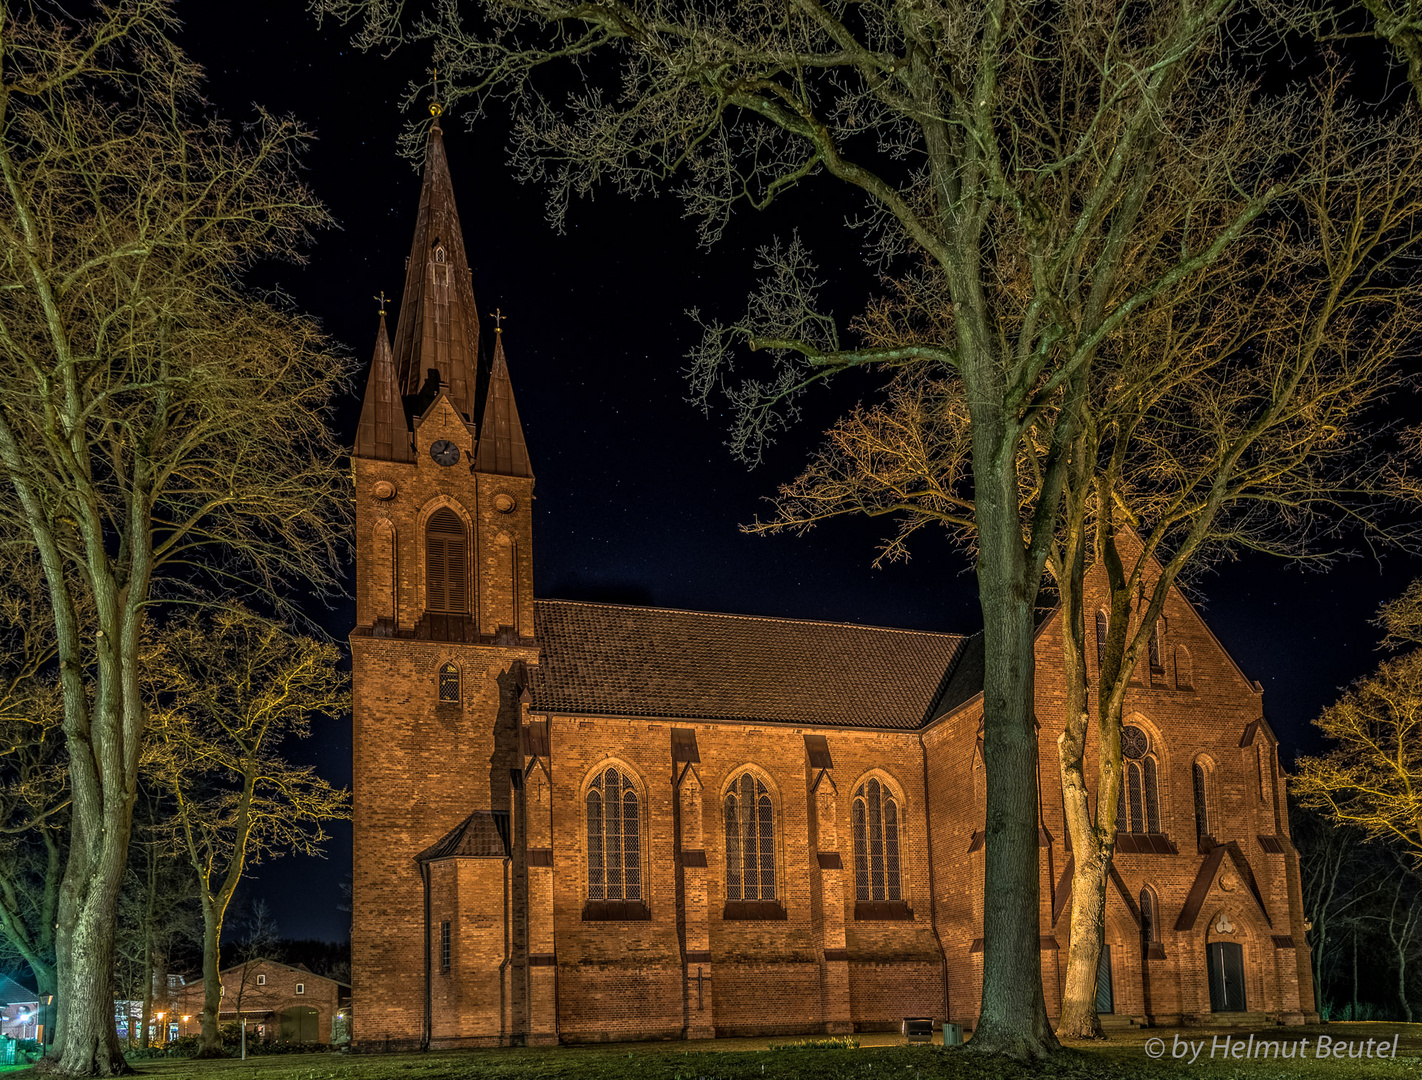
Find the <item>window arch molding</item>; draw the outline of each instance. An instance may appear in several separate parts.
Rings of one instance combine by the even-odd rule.
[[[1171,773],[1168,747],[1155,724],[1139,712],[1131,712],[1122,718],[1123,745],[1123,772],[1117,817],[1124,808],[1124,833],[1170,833],[1169,825],[1172,820],[1169,777]],[[1132,758],[1132,748],[1127,746],[1126,731],[1134,727],[1144,734],[1147,746],[1139,749],[1139,756]]]
[[[595,919],[622,918],[645,918],[650,905],[651,882],[648,854],[649,822],[647,784],[641,773],[624,759],[610,756],[599,761],[586,772],[579,787],[578,805],[580,814],[581,884],[586,916]],[[630,835],[636,838],[637,850],[635,859],[629,859],[627,852],[626,797],[629,793],[634,797],[637,810],[636,828]],[[613,819],[618,823],[617,859],[620,871],[616,889],[610,889],[611,850],[606,842],[608,827]],[[588,797],[596,792],[602,801],[600,849],[595,851]],[[619,780],[619,807],[615,819],[607,812],[606,799],[609,770],[616,772]],[[635,888],[629,891],[626,871],[629,867],[636,870]],[[599,859],[601,863],[601,896],[597,894]],[[634,910],[640,904],[641,912]]]
[[[1177,690],[1191,691],[1195,689],[1195,680],[1193,660],[1191,653],[1187,645],[1180,643],[1172,646],[1175,668],[1175,685]]]
[[[910,843],[907,824],[913,809],[902,784],[889,772],[879,767],[862,772],[847,788],[851,870],[849,885],[854,891],[855,905],[874,903],[907,903],[911,894],[907,854]],[[870,810],[871,782],[881,791],[879,808]],[[877,823],[879,852],[875,853],[875,816],[883,814]],[[861,818],[858,805],[862,800],[865,812]],[[893,805],[893,822],[889,817],[889,806]]]
[[[372,556],[366,595],[370,610],[372,623],[382,618],[394,620],[398,609],[396,593],[398,578],[398,537],[396,527],[388,517],[381,516],[373,523],[370,534]]]
[[[477,561],[474,521],[472,515],[459,501],[447,495],[438,495],[422,506],[417,517],[417,529],[416,560],[418,568],[417,596],[418,610],[423,613],[427,610],[429,591],[429,576],[427,538],[430,519],[441,510],[449,510],[459,519],[463,526],[466,538],[465,553],[466,613],[474,617],[478,611],[476,578],[474,571]]]
[[[719,787],[716,816],[716,849],[722,864],[723,878],[723,897],[728,905],[747,900],[739,875],[733,875],[729,860],[726,814],[728,798],[734,795],[738,800],[742,797],[742,778],[749,776],[763,788],[770,801],[770,819],[773,832],[770,838],[769,850],[774,861],[771,880],[774,896],[764,897],[764,879],[754,900],[784,906],[786,889],[783,814],[784,802],[778,786],[768,771],[756,764],[747,762],[732,767]],[[733,896],[733,880],[741,888],[741,896]],[[763,865],[757,860],[757,868],[763,871]],[[762,840],[757,831],[757,841]]]

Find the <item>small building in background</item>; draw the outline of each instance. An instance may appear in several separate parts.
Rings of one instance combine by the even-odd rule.
[[[289,965],[264,958],[229,967],[221,972],[222,996],[218,1022],[222,1025],[246,1020],[248,1038],[264,1041],[326,1043],[339,1040],[338,1029],[344,1030],[345,1012],[349,1005],[349,985],[311,972],[303,965]],[[201,980],[193,980],[184,986],[170,990],[170,1007],[178,1036],[200,1035],[204,990]]]
[[[46,1017],[38,993],[23,986],[7,976],[0,975],[0,1035],[18,1040],[39,1040],[43,1038]]]

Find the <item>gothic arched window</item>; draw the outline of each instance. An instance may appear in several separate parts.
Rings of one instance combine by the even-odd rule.
[[[1211,780],[1210,769],[1204,760],[1196,760],[1193,765],[1192,774],[1197,840],[1202,848],[1212,841],[1215,830],[1210,811],[1211,791]]]
[[[1109,618],[1107,612],[1099,609],[1095,617],[1095,625],[1097,646],[1098,668],[1104,666],[1105,653],[1109,627]]]
[[[1158,905],[1153,892],[1148,885],[1142,889],[1140,895],[1141,935],[1143,951],[1148,954],[1152,946],[1159,944],[1160,938],[1158,915]]]
[[[1124,725],[1121,740],[1124,770],[1123,782],[1119,790],[1117,828],[1119,832],[1138,834],[1160,832],[1157,765],[1149,737],[1144,730],[1134,725]]]
[[[855,791],[852,807],[852,823],[857,901],[898,901],[902,899],[899,844],[900,814],[898,805],[888,790],[876,779],[870,778]]]
[[[458,668],[453,662],[445,662],[438,670],[438,701],[443,704],[460,702],[460,673]]]
[[[426,524],[426,607],[428,611],[453,613],[468,613],[467,568],[467,544],[463,521],[447,507],[434,512]]]
[[[642,901],[640,857],[640,812],[638,796],[630,776],[610,766],[594,779],[586,797],[587,831],[588,900],[593,901]]]
[[[731,785],[724,800],[724,819],[726,862],[726,897],[728,901],[776,900],[776,884],[773,804],[765,784],[749,772],[745,772]]]

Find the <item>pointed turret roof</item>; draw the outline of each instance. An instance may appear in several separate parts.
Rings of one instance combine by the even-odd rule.
[[[354,449],[354,456],[382,460],[411,461],[412,455],[407,423],[392,357],[384,312],[382,309],[372,363],[367,382]]]
[[[421,195],[393,350],[395,370],[402,393],[413,399],[429,388],[429,373],[435,370],[454,408],[472,424],[476,386],[479,322],[461,228],[440,127],[437,122],[431,127],[426,153]]]
[[[533,473],[508,371],[501,333],[497,333],[482,421],[479,427],[476,470],[483,473],[531,478]]]

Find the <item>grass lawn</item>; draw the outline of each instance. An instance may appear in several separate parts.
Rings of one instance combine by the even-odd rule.
[[[899,1036],[864,1035],[859,1049],[768,1049],[769,1040],[719,1040],[711,1044],[659,1043],[447,1051],[424,1054],[356,1054],[273,1055],[241,1061],[136,1061],[138,1073],[159,1080],[521,1080],[771,1080],[806,1077],[816,1080],[928,1080],[951,1077],[966,1080],[1024,1080],[1041,1077],[1080,1080],[1115,1077],[1200,1076],[1209,1080],[1306,1080],[1402,1077],[1422,1080],[1422,1025],[1364,1023],[1230,1031],[1195,1028],[1114,1032],[1109,1042],[1071,1048],[1048,1064],[1029,1068],[952,1049],[905,1045]],[[1319,1036],[1360,1046],[1370,1038],[1388,1044],[1399,1035],[1398,1060],[1316,1058]],[[1304,1056],[1281,1060],[1224,1056],[1225,1038],[1246,1040],[1252,1032],[1259,1039],[1280,1040]],[[1148,1039],[1163,1039],[1164,1055],[1157,1061],[1148,1056]],[[1171,1053],[1188,1042],[1187,1056],[1175,1060]],[[1188,1054],[1201,1047],[1192,1064]]]

